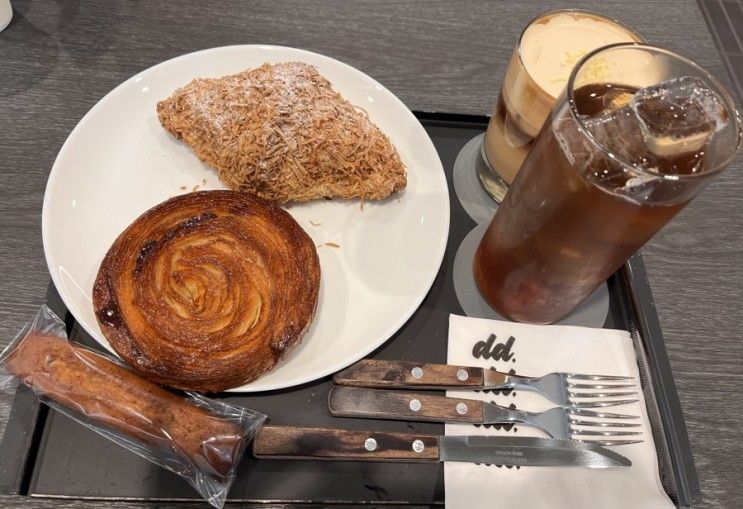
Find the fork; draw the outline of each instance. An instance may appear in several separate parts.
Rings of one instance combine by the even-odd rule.
[[[372,359],[365,359],[337,373],[334,377],[335,384],[348,386],[453,390],[462,389],[492,390],[513,389],[527,390],[539,393],[554,403],[563,407],[592,408],[626,404],[636,402],[637,391],[626,391],[625,389],[636,389],[635,378],[624,376],[594,375],[556,372],[539,377],[530,377],[500,372],[492,369],[403,361],[388,361]]]
[[[438,422],[482,424],[507,424],[518,423],[540,429],[552,438],[569,439],[606,446],[616,446],[642,442],[642,432],[625,429],[641,427],[640,422],[627,422],[640,418],[632,415],[602,412],[572,407],[557,407],[541,412],[530,412],[503,407],[493,403],[476,400],[398,391],[337,386],[331,389],[328,400],[329,411],[333,416]]]

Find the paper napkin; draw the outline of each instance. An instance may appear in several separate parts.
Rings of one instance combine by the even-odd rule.
[[[661,485],[654,443],[646,410],[638,384],[640,402],[607,408],[609,412],[641,415],[643,442],[611,448],[633,461],[630,468],[593,469],[577,467],[520,467],[446,462],[445,467],[445,486],[446,506],[452,509],[535,508],[605,509],[616,508],[670,508],[674,507]],[[639,377],[632,341],[627,331],[565,326],[539,326],[450,315],[449,325],[448,364],[476,366],[531,376],[538,376],[557,371]],[[487,400],[524,410],[542,411],[555,405],[538,394],[518,390],[509,392],[497,391],[449,391],[448,396]],[[546,436],[539,430],[517,424],[479,426],[467,424],[446,424],[446,435],[469,435]]]

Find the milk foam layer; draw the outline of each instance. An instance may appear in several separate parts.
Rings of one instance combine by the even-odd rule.
[[[585,13],[560,12],[536,21],[529,26],[523,34],[519,50],[525,68],[535,82],[550,95],[555,98],[561,93],[575,64],[587,53],[597,48],[611,44],[623,42],[640,42],[639,37],[624,27],[606,19]],[[601,73],[600,62],[596,62],[596,72]]]

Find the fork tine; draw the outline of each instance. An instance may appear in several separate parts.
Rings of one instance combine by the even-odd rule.
[[[621,389],[636,388],[635,384],[600,384],[578,383],[569,383],[565,386],[569,389]]]
[[[597,393],[593,393],[575,392],[568,390],[569,399],[578,398],[603,398],[620,397],[635,396],[639,393],[637,391],[625,392],[617,392]]]
[[[564,374],[569,378],[580,380],[606,381],[636,380],[634,377],[624,376],[616,376],[594,375],[571,373]]]
[[[578,407],[567,407],[568,412],[572,415],[577,415],[587,417],[607,418],[614,419],[639,419],[639,416],[624,414],[605,412],[599,412]]]
[[[572,408],[580,409],[583,408],[592,408],[614,406],[622,405],[632,403],[639,401],[638,399],[627,399],[625,400],[605,400],[582,402],[571,401],[571,404],[567,407]]]
[[[593,440],[573,439],[580,442],[591,443],[606,447],[613,446],[617,446],[641,443],[644,441],[642,440]]]
[[[631,436],[642,435],[642,431],[607,431],[589,430],[575,429],[571,424],[570,428],[573,435],[582,436]]]
[[[589,421],[581,419],[574,418],[570,417],[569,420],[570,424],[591,427],[637,427],[641,426],[641,423],[633,423],[621,422],[617,423],[602,421]]]

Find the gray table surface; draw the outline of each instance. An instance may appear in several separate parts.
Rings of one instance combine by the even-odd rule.
[[[537,13],[548,8],[572,6],[588,8],[613,15],[638,29],[648,40],[684,53],[726,81],[724,68],[695,2],[663,0],[570,2],[471,1],[301,2],[180,2],[14,1],[15,19],[0,35],[0,253],[0,344],[6,344],[42,303],[49,277],[44,259],[40,227],[42,200],[47,177],[58,150],[79,119],[107,92],[132,75],[168,58],[200,49],[231,44],[263,43],[293,46],[319,52],[352,64],[386,85],[411,109],[489,114],[519,30]],[[743,413],[739,404],[743,397],[741,288],[743,284],[743,224],[738,216],[743,207],[743,171],[741,158],[643,249],[643,253],[681,399],[705,502],[700,507],[743,507],[743,487],[737,469],[743,450]],[[41,500],[0,496],[2,507],[145,507],[149,504]],[[7,421],[11,397],[0,395],[0,431]]]

